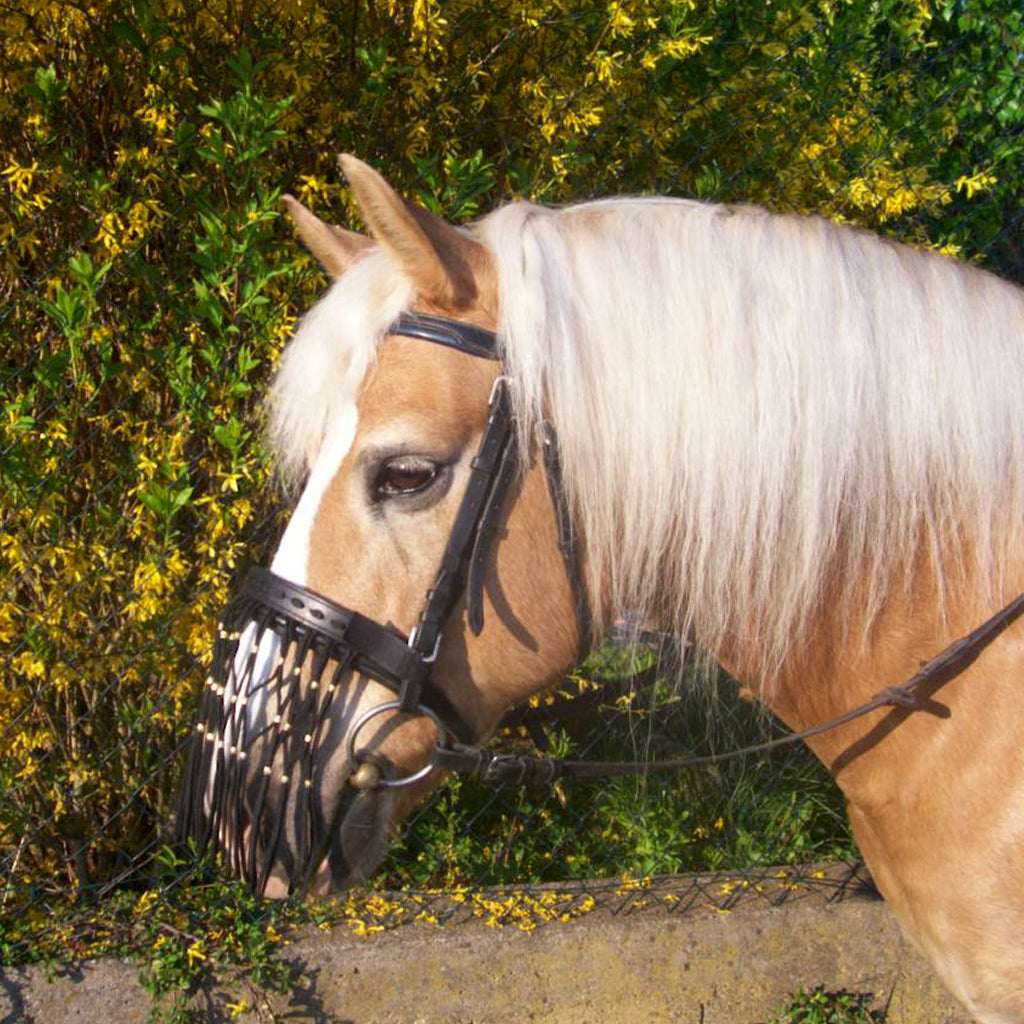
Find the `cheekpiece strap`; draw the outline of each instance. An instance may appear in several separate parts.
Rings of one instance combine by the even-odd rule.
[[[488,508],[503,499],[508,477],[502,470],[515,456],[508,450],[514,445],[510,402],[505,378],[498,377],[492,392],[487,426],[476,455],[472,460],[469,480],[453,525],[438,574],[430,591],[412,644],[426,658],[436,652],[443,627],[462,593],[466,590],[471,624],[477,634],[482,626],[482,605],[474,601],[474,593],[479,597],[479,587],[466,586],[473,553],[478,543]]]

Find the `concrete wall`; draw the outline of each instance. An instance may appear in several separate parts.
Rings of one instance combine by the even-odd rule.
[[[326,933],[313,929],[297,937],[283,955],[300,969],[296,990],[273,1004],[283,1020],[344,1024],[573,1024],[683,1022],[690,1024],[753,1024],[764,1021],[799,986],[875,993],[877,1007],[888,1006],[887,1024],[970,1024],[968,1019],[905,940],[883,902],[860,893],[837,900],[820,891],[789,899],[780,907],[754,900],[727,912],[707,906],[689,909],[685,915],[666,913],[664,904],[597,909],[568,923],[550,923],[528,934],[516,928],[493,929],[472,915],[444,926],[414,924],[360,938],[343,926]],[[143,1024],[151,1006],[131,964],[102,960],[48,981],[41,969],[0,971],[0,1024]],[[224,1004],[239,994],[216,991],[204,994],[198,1003],[207,1022],[229,1020]]]

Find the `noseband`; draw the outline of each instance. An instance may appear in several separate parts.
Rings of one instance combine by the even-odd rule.
[[[435,723],[444,747],[452,737],[467,744],[475,738],[473,729],[431,677],[445,626],[457,603],[465,594],[469,627],[478,636],[484,627],[484,579],[488,554],[509,489],[517,475],[520,460],[506,377],[498,376],[491,391],[487,423],[438,570],[417,623],[409,637],[260,567],[251,569],[224,614],[192,744],[178,816],[178,835],[194,839],[202,850],[217,833],[236,871],[262,890],[270,863],[256,867],[254,842],[246,852],[237,836],[232,841],[224,823],[260,823],[274,774],[279,784],[296,786],[311,830],[299,859],[311,863],[324,829],[314,805],[313,753],[322,735],[341,675],[351,670],[372,678],[393,692],[396,699],[372,708],[354,722],[346,742],[353,771],[357,762],[356,736],[371,719],[389,711],[425,716]],[[574,600],[580,652],[589,650],[592,626],[572,520],[565,495],[554,434],[547,428],[538,440],[558,530],[558,543]],[[461,321],[421,313],[405,313],[387,332],[439,344],[479,358],[498,360],[495,333]],[[421,771],[399,779],[380,779],[378,786],[411,785],[435,768],[430,762]],[[310,658],[313,674],[304,689],[298,678]],[[258,793],[246,792],[247,777],[258,778]],[[249,646],[244,656],[237,653],[247,628]],[[268,669],[271,648],[278,657]],[[253,709],[263,709],[264,722]]]

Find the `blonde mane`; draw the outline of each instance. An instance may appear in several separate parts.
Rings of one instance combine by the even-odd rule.
[[[996,529],[1003,523],[1024,524],[1024,343],[1024,291],[980,270],[821,220],[684,201],[627,199],[603,201],[559,210],[512,203],[479,222],[475,233],[497,259],[504,354],[524,441],[546,417],[559,434],[567,488],[588,552],[591,587],[608,609],[628,609],[666,621],[713,649],[737,637],[761,652],[760,675],[769,680],[828,589],[866,602],[869,622],[898,574],[922,552],[939,568],[943,542],[965,536],[984,575],[997,573]]]
[[[939,572],[950,565],[949,538],[968,541],[974,571],[995,582],[1006,528],[1024,533],[1024,342],[1024,291],[965,264],[816,219],[679,200],[622,198],[554,210],[517,202],[495,211],[472,228],[497,262],[501,313],[499,332],[524,447],[543,418],[558,432],[568,495],[586,545],[592,594],[602,594],[601,609],[629,609],[716,649],[736,638],[760,652],[759,675],[769,680],[823,598],[866,601],[868,624],[895,580],[924,551]],[[380,250],[362,258],[306,315],[282,359],[269,399],[269,440],[285,482],[299,480],[338,411],[354,402],[385,330],[414,299],[413,287]]]

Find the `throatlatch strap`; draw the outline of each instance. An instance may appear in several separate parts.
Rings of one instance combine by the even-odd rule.
[[[558,545],[565,567],[575,605],[578,634],[578,661],[582,660],[591,649],[593,629],[591,614],[582,568],[579,546],[576,541],[575,530],[563,482],[558,446],[553,430],[548,423],[543,424],[541,441],[542,455],[549,492],[554,509],[558,534]]]

